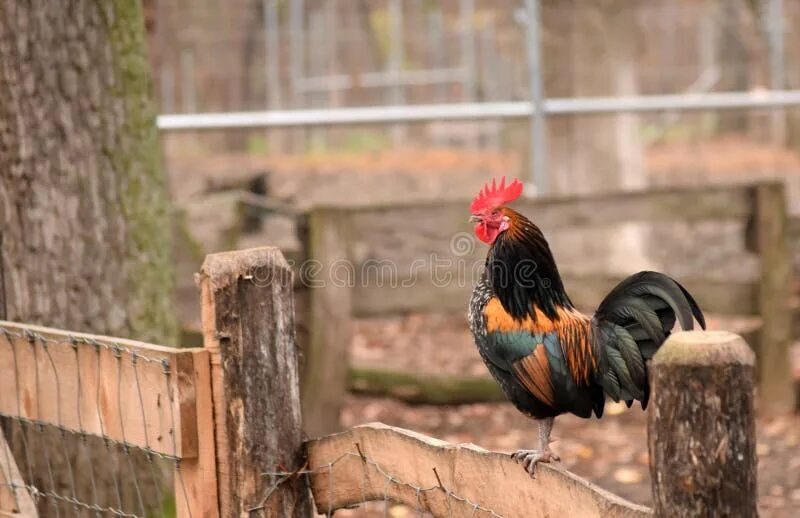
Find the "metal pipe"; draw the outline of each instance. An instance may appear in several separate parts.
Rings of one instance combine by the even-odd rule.
[[[159,77],[160,75],[161,108],[163,111],[169,113],[174,111],[175,86],[174,81],[173,69],[165,63],[162,63]]]
[[[296,108],[304,105],[304,98],[301,84],[304,74],[304,58],[305,52],[304,47],[305,39],[303,17],[304,19],[304,0],[292,0],[290,3],[290,41],[291,82],[294,97],[293,101]]]
[[[785,86],[785,66],[784,33],[783,19],[784,13],[783,4],[783,0],[769,0],[767,21],[769,38],[771,88],[775,90],[782,90]]]
[[[443,22],[442,7],[440,7],[430,12],[428,18],[428,26],[429,34],[428,47],[432,49],[432,57],[434,69],[444,69],[445,59],[445,40],[443,34]],[[436,102],[441,102],[446,96],[446,91],[444,87],[444,83],[437,83],[435,98]]]
[[[181,88],[182,108],[185,113],[193,113],[197,111],[197,106],[195,84],[195,73],[194,50],[190,48],[186,48],[181,51],[180,57],[181,71]]]
[[[232,128],[281,127],[321,125],[405,123],[416,123],[443,120],[471,120],[488,118],[513,119],[530,118],[534,110],[530,102],[498,102],[494,103],[463,103],[323,109],[262,111],[160,115],[157,120],[160,129],[170,131]],[[772,91],[760,91],[614,97],[558,98],[543,100],[543,112],[550,116],[559,115],[652,112],[678,110],[761,109],[800,106],[800,90]]]
[[[460,0],[459,5],[460,28],[461,64],[464,71],[462,82],[463,94],[464,101],[469,102],[473,102],[475,98],[475,54],[474,24],[475,0]]]
[[[403,68],[405,59],[404,54],[404,41],[403,32],[404,30],[403,7],[400,0],[390,0],[389,7],[389,30],[390,40],[388,66],[388,71],[393,79],[391,88],[388,92],[391,104],[396,105],[401,105],[405,104],[405,92],[398,79],[400,72]],[[405,128],[395,125],[392,129],[392,137],[395,146],[399,145],[405,138]]]
[[[535,189],[527,189],[527,192],[539,195],[544,195],[548,192],[546,128],[542,74],[541,47],[540,31],[541,27],[540,12],[540,0],[526,0],[527,16],[527,30],[528,68],[532,111],[531,115],[530,144],[530,161],[531,169],[527,182],[535,184]]]
[[[280,108],[281,102],[280,80],[279,73],[280,68],[279,57],[279,23],[276,2],[276,0],[263,0],[263,17],[265,40],[265,82],[268,91],[266,96],[267,106],[272,109]]]

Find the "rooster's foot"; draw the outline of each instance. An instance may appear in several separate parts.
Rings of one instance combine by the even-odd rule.
[[[519,450],[511,455],[512,459],[522,464],[526,471],[533,477],[535,477],[535,473],[536,465],[541,462],[549,463],[553,461],[559,461],[560,459],[557,455],[548,449],[549,450]]]

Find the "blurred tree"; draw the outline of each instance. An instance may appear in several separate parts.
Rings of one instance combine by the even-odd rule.
[[[0,219],[6,319],[169,344],[177,337],[172,301],[173,279],[170,252],[169,206],[165,177],[160,164],[158,136],[151,99],[150,73],[145,53],[145,27],[140,3],[127,0],[59,0],[44,2],[0,2]],[[92,448],[98,483],[108,481],[117,463],[109,459],[107,452]],[[83,454],[75,440],[67,451],[84,484],[89,455]],[[64,465],[53,466],[59,489],[68,487],[68,471]],[[37,472],[44,464],[42,451],[35,451]],[[59,446],[65,439],[52,435],[53,444]],[[39,479],[38,486],[50,489],[50,484]],[[130,472],[120,478],[130,480]]]

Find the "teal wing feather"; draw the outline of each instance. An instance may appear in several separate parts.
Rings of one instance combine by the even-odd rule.
[[[516,383],[523,387],[535,398],[551,407],[555,415],[565,412],[571,412],[583,417],[589,417],[594,410],[598,415],[602,415],[602,391],[591,386],[579,386],[574,379],[564,352],[565,345],[557,332],[539,333],[532,333],[528,331],[515,331],[513,332],[495,332],[487,334],[488,352],[488,359],[495,367],[508,373]]]

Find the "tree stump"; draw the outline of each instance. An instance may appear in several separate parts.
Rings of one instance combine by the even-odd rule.
[[[651,406],[648,416],[648,438],[655,512],[657,516],[673,517],[732,516],[742,517],[757,516],[756,456],[754,401],[755,362],[753,353],[741,337],[730,333],[716,332],[680,332],[671,336],[655,356],[650,368]]]

